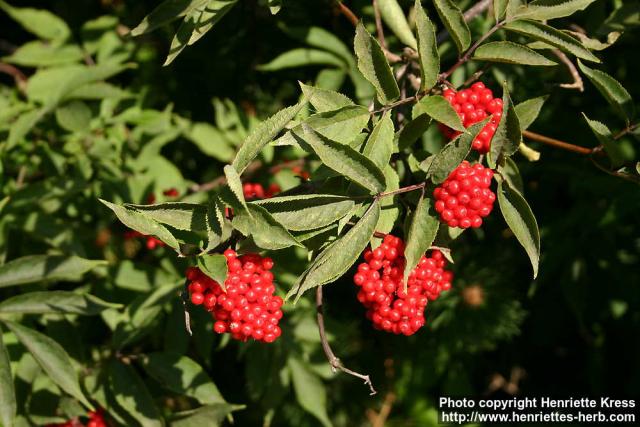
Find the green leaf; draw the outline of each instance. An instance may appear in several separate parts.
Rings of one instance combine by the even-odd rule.
[[[123,363],[116,359],[112,359],[109,365],[109,379],[111,390],[116,401],[125,411],[143,427],[159,427],[163,426],[161,414],[155,404],[148,388],[132,366]]]
[[[340,108],[354,105],[353,101],[345,95],[334,91],[321,88],[320,87],[310,86],[300,83],[300,86],[303,93],[317,111],[321,113],[340,109]]]
[[[296,302],[303,293],[312,288],[332,282],[344,274],[356,261],[370,240],[380,216],[380,203],[376,200],[370,206],[360,220],[343,236],[331,244],[318,255],[310,266],[300,277],[292,289],[287,293],[287,298],[297,293]]]
[[[152,31],[179,18],[188,14],[194,10],[204,6],[208,0],[166,0],[161,3],[148,15],[131,31],[131,35],[135,37]]]
[[[267,0],[268,5],[271,13],[272,15],[276,15],[281,9],[282,5],[282,0]]]
[[[195,122],[192,126],[184,135],[191,141],[205,154],[222,162],[229,162],[233,160],[235,153],[233,146],[230,141],[226,138],[225,134],[215,127],[207,123]]]
[[[83,132],[89,129],[92,116],[91,110],[83,101],[72,101],[57,108],[55,114],[58,124],[64,129],[71,132]]]
[[[418,114],[418,109],[414,107],[413,119],[406,124],[398,133],[398,146],[400,151],[402,151],[409,147],[419,139],[427,130],[431,123],[431,119],[425,114]]]
[[[326,51],[316,49],[304,48],[295,48],[281,54],[269,62],[255,67],[261,71],[276,71],[291,68],[306,67],[314,65],[327,65],[345,69],[347,65],[344,60],[338,57],[334,54]]]
[[[583,117],[598,140],[601,145],[603,146],[605,151],[609,157],[612,167],[616,168],[620,166],[624,163],[625,158],[620,146],[615,140],[609,128],[604,124],[598,121],[589,119],[583,112]]]
[[[394,125],[391,119],[391,111],[387,110],[377,123],[368,138],[363,151],[364,156],[368,157],[381,171],[387,166],[395,149],[394,144]]]
[[[535,121],[538,116],[541,109],[548,96],[545,95],[527,100],[522,102],[518,104],[514,107],[516,114],[519,120],[521,130],[525,130]]]
[[[537,0],[519,8],[514,17],[519,18],[527,18],[541,21],[565,17],[569,16],[578,11],[583,10],[596,0]]]
[[[87,315],[94,315],[99,314],[106,309],[123,307],[121,304],[110,303],[92,295],[86,294],[81,294],[69,291],[44,291],[40,292],[31,292],[14,296],[5,300],[0,303],[0,314],[7,314],[15,313],[22,314],[42,314],[53,313]]]
[[[340,38],[329,31],[321,27],[310,26],[290,26],[291,22],[288,21],[286,24],[282,23],[278,27],[289,36],[303,43],[313,47],[333,53],[348,63],[355,63],[352,51],[343,42]]]
[[[228,271],[226,257],[221,254],[206,255],[206,254],[197,257],[198,268],[205,274],[213,280],[223,286],[227,277]]]
[[[310,127],[303,123],[303,139],[298,134],[299,142],[303,148],[308,149],[317,155],[322,161],[324,165],[334,170],[352,181],[374,193],[381,192],[384,188],[384,175],[376,165],[366,157],[349,147],[331,140],[318,133]]]
[[[432,88],[437,83],[440,67],[440,59],[437,46],[435,27],[428,17],[425,11],[421,5],[421,0],[416,0],[415,5],[415,13],[417,41],[421,78],[421,83],[420,87],[421,91],[426,91]]]
[[[466,132],[460,135],[455,139],[445,145],[439,153],[435,156],[430,165],[427,174],[427,178],[430,178],[434,184],[438,184],[444,181],[449,175],[467,156],[471,149],[472,142],[488,121],[488,118],[483,121],[475,124],[469,127]]]
[[[243,211],[237,212],[232,221],[232,226],[246,236],[251,236],[258,247],[269,250],[276,250],[294,246],[302,246],[287,230],[284,226],[271,216],[267,210],[261,206],[252,203],[247,205],[247,210]]]
[[[528,255],[532,265],[534,279],[537,276],[540,253],[540,236],[537,223],[532,211],[525,199],[518,191],[510,187],[508,183],[499,181],[498,186],[497,196],[501,212],[507,224]]]
[[[437,234],[440,222],[437,215],[433,212],[431,199],[425,198],[423,193],[413,213],[406,239],[406,244],[404,254],[406,262],[404,272],[405,291],[406,289],[406,282],[411,272],[418,264],[421,258],[433,243]]]
[[[494,18],[496,22],[499,22],[505,15],[507,11],[507,9],[509,5],[509,0],[493,0],[493,6]]]
[[[588,36],[580,32],[572,31],[565,30],[565,32],[579,39],[583,46],[590,50],[600,51],[605,49],[609,47],[615,43],[619,38],[623,34],[620,32],[611,32],[607,34],[607,42],[602,42],[597,39],[588,37]]]
[[[26,112],[20,115],[16,121],[11,126],[5,149],[9,150],[14,147],[25,138],[32,129],[42,118],[45,114],[45,111],[41,109],[34,109]]]
[[[433,3],[440,18],[455,43],[458,50],[461,53],[468,49],[471,43],[471,37],[469,29],[465,21],[462,13],[458,6],[451,0],[433,0]]]
[[[241,181],[240,175],[232,165],[227,165],[224,167],[224,171],[227,183],[227,186],[235,198],[235,202],[239,204],[245,210],[247,209],[247,205],[244,196],[243,185]]]
[[[358,68],[365,78],[373,85],[376,90],[378,100],[383,104],[387,104],[397,99],[400,95],[399,88],[392,71],[387,61],[384,53],[377,40],[368,33],[363,24],[359,21],[356,31],[356,35],[354,41],[354,48],[357,58],[357,64]]]
[[[296,398],[301,407],[318,419],[323,426],[328,427],[333,426],[327,415],[325,388],[320,379],[310,368],[297,358],[291,357],[286,361],[290,371]]]
[[[4,322],[11,331],[15,334],[18,339],[27,349],[53,382],[66,392],[77,399],[88,408],[93,408],[91,404],[86,399],[80,387],[77,374],[75,371],[70,357],[60,344],[47,336],[37,331],[19,324],[4,320]]]
[[[182,51],[186,46],[190,46],[196,42],[210,30],[218,22],[226,15],[237,2],[237,0],[210,0],[200,6],[190,11],[184,19],[177,31],[172,41],[169,53],[163,66],[169,65]]]
[[[286,229],[294,231],[301,231],[315,229],[324,227],[340,219],[350,212],[354,205],[354,201],[346,197],[327,194],[310,194],[304,195],[275,197],[253,202],[250,204],[256,204],[267,210],[276,221],[283,225]]]
[[[381,214],[375,227],[375,231],[387,234],[392,231],[399,216],[400,212],[399,206],[396,202],[396,196],[388,196],[381,199]],[[397,190],[399,187],[399,178],[397,173],[393,167],[389,164],[387,164],[383,171],[385,175],[386,183],[385,191]],[[382,243],[382,239],[378,237],[372,236],[370,240],[371,246],[374,249]]]
[[[0,1],[0,9],[4,10],[12,19],[16,21],[26,30],[42,39],[57,41],[63,41],[67,39],[71,33],[69,28],[65,22],[60,18],[48,11],[43,9],[25,8],[17,8],[10,5],[3,1]]]
[[[516,189],[519,193],[524,195],[524,184],[517,165],[512,158],[506,158],[504,164],[499,166],[498,170],[503,178],[506,180],[510,187]]]
[[[186,356],[169,352],[165,353],[157,352],[148,354],[142,358],[142,363],[144,368],[149,375],[168,389],[178,394],[191,397],[197,400],[201,404],[206,405],[220,403],[226,403],[216,386],[201,366],[193,360]]]
[[[625,120],[628,125],[635,115],[635,108],[630,94],[618,81],[606,73],[599,70],[592,69],[578,61],[579,68],[587,77],[591,82],[605,98],[614,108],[619,115]]]
[[[557,63],[529,48],[520,44],[506,41],[496,41],[483,44],[474,52],[473,59],[483,61],[538,66],[550,66],[557,65]]]
[[[242,405],[234,405],[223,403],[218,403],[216,404],[208,405],[192,410],[176,413],[171,420],[171,427],[199,427],[203,426],[212,427],[219,427],[225,425],[224,422],[233,411],[244,408]]]
[[[503,84],[503,113],[495,133],[491,141],[490,151],[487,155],[488,164],[491,168],[495,168],[500,156],[508,157],[515,153],[518,149],[522,140],[522,135],[518,117],[510,97],[507,84]]]
[[[22,45],[9,56],[2,58],[5,62],[28,67],[48,67],[71,63],[79,61],[83,59],[83,53],[79,46],[73,45],[61,45],[48,43],[40,41],[32,41]]]
[[[590,61],[599,63],[601,61],[579,42],[579,41],[567,34],[554,28],[537,21],[529,20],[517,20],[511,22],[504,26],[505,29],[527,36],[535,40],[538,40],[560,49],[577,57]]]
[[[10,427],[14,425],[14,421],[16,416],[17,408],[15,391],[13,378],[11,370],[11,364],[8,353],[3,341],[3,333],[0,327],[0,420],[4,426]]]
[[[323,112],[311,115],[304,123],[319,133],[327,138],[343,144],[347,144],[351,142],[360,131],[365,127],[369,120],[370,114],[366,108],[358,105],[350,105],[335,110]],[[296,145],[297,141],[294,135],[302,132],[302,122],[273,143],[276,145]]]
[[[217,195],[210,198],[207,208],[207,244],[203,251],[206,252],[213,249],[229,238],[231,233],[228,221],[226,221],[224,210],[224,205]]]
[[[417,49],[417,42],[413,34],[402,9],[396,0],[379,0],[377,2],[381,17],[385,23],[398,38],[401,42],[415,50]]]
[[[180,246],[178,242],[171,232],[162,225],[152,219],[143,213],[99,199],[99,200],[113,211],[121,222],[128,227],[145,235],[150,235],[154,236],[178,252]]]
[[[126,204],[126,208],[131,208],[160,223],[165,224],[177,229],[198,232],[207,231],[207,208],[203,205],[180,202],[168,202],[151,205],[144,205]]]
[[[416,105],[414,109],[414,115],[426,114],[435,120],[455,130],[462,132],[466,130],[458,114],[450,103],[443,97],[439,95],[433,95],[431,96],[423,97]]]
[[[105,265],[107,261],[99,260],[91,260],[82,258],[75,256],[53,255],[29,255],[11,261],[1,266],[0,267],[0,288],[10,286],[25,284],[36,283],[44,281],[50,282],[59,281],[77,281],[81,280],[83,274],[93,269],[98,266]]]
[[[253,131],[247,136],[239,150],[232,164],[240,175],[246,168],[256,157],[266,144],[275,138],[282,130],[301,110],[307,102],[306,98],[295,105],[281,110],[255,127]]]

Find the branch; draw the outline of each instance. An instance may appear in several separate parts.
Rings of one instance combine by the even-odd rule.
[[[27,79],[24,73],[22,73],[19,69],[12,65],[5,63],[0,62],[0,73],[4,73],[9,75],[13,77],[16,85],[19,91],[24,94],[26,93]]]
[[[386,42],[384,34],[380,12],[377,0],[372,0],[372,4],[374,11],[376,25],[376,29],[379,42],[382,48],[386,50]]]
[[[319,333],[323,350],[334,373],[338,370],[350,375],[354,376],[363,380],[365,384],[369,386],[370,390],[370,395],[374,395],[377,393],[373,386],[369,375],[364,375],[351,370],[345,367],[340,360],[336,357],[331,348],[326,335],[324,322],[323,305],[323,290],[322,286],[317,286],[316,291],[316,298],[317,320]]]
[[[587,155],[600,151],[598,147],[592,149],[580,146],[563,141],[552,138],[542,135],[526,130],[522,131],[523,136],[529,139],[562,149],[580,154]]]
[[[376,199],[380,199],[388,196],[392,196],[396,195],[417,190],[424,189],[426,185],[426,182],[421,182],[423,183],[411,185],[394,190],[378,193],[375,197]]]
[[[559,60],[565,64],[569,71],[574,81],[571,83],[566,83],[560,84],[560,87],[568,89],[576,89],[581,92],[585,91],[583,81],[576,67],[570,59],[563,52],[558,49],[553,49],[552,52]]]
[[[471,20],[485,11],[491,6],[493,0],[480,0],[473,6],[463,13],[465,23]],[[437,34],[437,43],[439,44],[446,40],[450,36],[447,30],[443,30]]]
[[[614,141],[619,139],[625,135],[633,131],[639,126],[640,126],[640,122],[638,123],[629,125],[624,129],[619,132],[615,135],[613,137]]]
[[[358,17],[345,5],[340,0],[336,0],[337,5],[338,3],[338,8],[340,12],[341,13],[349,20],[354,27],[356,27],[359,21]]]

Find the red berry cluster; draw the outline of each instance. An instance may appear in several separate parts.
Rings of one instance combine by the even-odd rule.
[[[261,184],[257,183],[243,183],[243,190],[244,196],[246,200],[270,198],[281,192],[281,188],[275,183],[269,185],[266,191]]]
[[[446,262],[441,252],[433,250],[429,257],[422,256],[416,268],[410,273],[407,283],[407,292],[404,291],[403,277],[405,262],[404,255],[404,243],[400,238],[387,234],[380,246],[374,250],[368,249],[363,253],[365,262],[360,264],[354,278],[354,283],[361,288],[356,297],[367,309],[366,317],[372,321],[375,328],[397,334],[412,335],[425,324],[424,311],[429,300],[435,300],[441,292],[450,289],[453,274],[443,269]]]
[[[103,417],[103,413],[101,409],[96,410],[98,411],[92,411],[87,414],[89,419],[86,425],[81,422],[77,419],[68,421],[64,423],[53,424],[49,424],[45,427],[106,427],[107,425]]]
[[[274,341],[282,334],[278,324],[283,315],[281,308],[283,301],[281,297],[274,295],[275,289],[273,282],[274,276],[271,270],[274,264],[270,258],[264,258],[256,254],[249,254],[238,257],[235,251],[228,249],[223,253],[227,259],[228,276],[224,283],[226,291],[216,282],[201,272],[198,268],[192,267],[187,270],[187,278],[190,282],[188,288],[192,304],[203,305],[212,315],[215,321],[213,328],[216,333],[230,333],[235,340],[245,341],[250,338],[269,343]]]
[[[487,153],[490,148],[490,142],[496,130],[502,115],[503,104],[502,99],[493,97],[492,91],[484,86],[483,82],[476,82],[468,89],[461,90],[457,92],[451,89],[444,90],[443,95],[455,109],[460,117],[462,122],[465,127],[469,127],[473,124],[484,120],[487,116],[492,115],[491,119],[484,127],[472,143],[472,148],[481,153]],[[460,133],[443,125],[439,125],[440,129],[446,138],[452,139]]]
[[[471,165],[468,161],[463,161],[447,178],[443,183],[434,190],[435,209],[440,215],[442,221],[452,227],[467,228],[471,227],[476,228],[482,226],[482,218],[488,216],[492,210],[496,195],[489,189],[494,172],[490,169],[484,167],[480,164]]]

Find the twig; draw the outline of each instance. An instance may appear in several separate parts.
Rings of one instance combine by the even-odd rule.
[[[595,166],[602,171],[612,176],[624,179],[633,183],[640,184],[640,178],[633,175],[621,172],[611,170],[607,168],[602,165],[597,161],[592,153],[589,158],[594,165]]]
[[[347,374],[354,376],[363,380],[365,384],[369,386],[370,390],[370,395],[374,395],[377,393],[372,383],[369,375],[364,375],[349,369],[344,366],[340,360],[336,357],[331,348],[326,335],[323,310],[323,290],[322,286],[317,286],[316,291],[316,304],[318,329],[323,350],[334,373],[339,370]]]
[[[376,25],[377,36],[380,44],[383,49],[386,49],[387,46],[384,34],[380,12],[377,0],[372,0],[372,6],[373,6]]]
[[[480,0],[473,6],[463,13],[465,23],[471,20],[485,11],[491,6],[493,0]],[[443,30],[436,35],[437,43],[439,44],[446,40],[450,36],[447,30]]]
[[[529,139],[559,148],[581,154],[586,155],[591,155],[591,154],[599,151],[597,146],[592,149],[576,145],[563,141],[552,138],[526,130],[522,132],[523,136]]]
[[[396,395],[392,392],[388,392],[385,397],[379,412],[376,414],[373,410],[370,416],[370,420],[372,424],[372,427],[384,427],[388,418],[390,414],[394,403],[396,399]]]
[[[628,126],[624,129],[619,132],[615,135],[613,137],[614,141],[619,139],[623,136],[631,132],[637,128],[639,125],[640,127],[640,122],[638,123],[632,124]]]
[[[183,290],[180,295],[183,306],[184,314],[185,328],[191,337],[193,335],[191,327],[190,317],[190,313],[187,307],[188,296],[189,294],[188,289],[188,285],[189,281],[186,279],[184,285]]]
[[[561,87],[567,89],[576,89],[581,92],[585,91],[583,81],[576,67],[570,59],[563,52],[558,49],[553,49],[552,52],[561,62],[565,64],[569,71],[573,79],[573,83],[565,83],[558,85]]]
[[[338,6],[339,11],[349,20],[354,27],[356,27],[359,21],[358,17],[345,5],[339,0],[335,0]]]
[[[24,94],[26,93],[27,82],[27,78],[24,73],[14,66],[9,64],[0,62],[0,73],[4,73],[9,75],[13,77],[16,85],[20,92]]]
[[[426,185],[426,182],[422,182],[422,183],[411,185],[394,190],[378,193],[375,197],[376,199],[380,199],[388,196],[392,196],[396,195],[417,190],[424,189]]]

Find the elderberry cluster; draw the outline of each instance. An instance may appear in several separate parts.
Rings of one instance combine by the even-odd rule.
[[[188,288],[193,305],[203,305],[206,310],[212,313],[215,322],[213,328],[217,334],[228,333],[236,340],[245,341],[250,338],[260,341],[269,343],[274,341],[282,334],[278,324],[283,315],[281,308],[283,301],[281,297],[274,295],[276,289],[273,283],[274,276],[271,270],[274,264],[270,258],[264,258],[256,254],[250,254],[239,256],[231,249],[227,249],[224,253],[227,260],[228,276],[224,283],[225,289],[217,282],[208,277],[197,268],[192,267],[187,270]]]
[[[484,167],[480,164],[471,165],[468,161],[463,161],[433,193],[435,200],[435,209],[440,215],[441,220],[451,227],[467,228],[471,227],[476,228],[480,227],[483,222],[482,218],[488,216],[492,210],[496,195],[489,189],[494,172],[490,169]]]
[[[246,200],[261,199],[270,198],[281,192],[281,188],[275,183],[269,185],[267,189],[265,190],[261,183],[243,183],[243,193]]]
[[[481,153],[487,153],[490,148],[490,143],[502,116],[503,103],[501,98],[494,98],[492,91],[486,87],[482,82],[476,82],[468,89],[461,90],[457,92],[451,89],[444,90],[443,95],[446,100],[452,105],[458,114],[464,126],[468,127],[483,120],[490,115],[492,116],[490,120],[476,137],[472,143],[472,148]],[[460,133],[441,124],[439,127],[444,136],[449,139],[453,139]]]
[[[67,421],[68,422],[53,424],[49,424],[45,427],[106,427],[107,425],[103,417],[103,414],[101,408],[96,411],[92,411],[87,414],[88,419],[89,417],[88,423],[84,424],[80,421],[76,419]]]
[[[358,271],[354,276],[354,283],[361,288],[356,297],[367,308],[366,317],[372,321],[375,328],[396,334],[411,335],[418,331],[425,324],[424,311],[429,300],[436,300],[442,291],[450,290],[453,273],[444,269],[446,262],[441,252],[434,250],[428,257],[423,255],[415,269],[411,272],[407,281],[407,289],[405,293],[403,280],[405,262],[404,255],[404,243],[400,238],[387,234],[380,246],[374,250],[368,249],[363,254],[365,261],[358,266]]]

